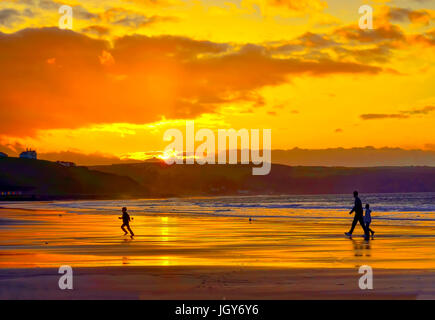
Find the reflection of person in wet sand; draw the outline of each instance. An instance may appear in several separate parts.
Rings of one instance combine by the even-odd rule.
[[[125,226],[130,233],[131,237],[135,236],[131,229],[129,224],[131,219],[130,218],[129,214],[127,213],[127,209],[128,208],[124,207],[122,209],[122,217],[120,217],[118,218],[123,220],[123,224],[122,224],[121,228],[124,232],[124,235],[127,235],[128,233],[125,228]]]
[[[369,232],[365,225],[364,221],[363,212],[362,202],[358,196],[358,192],[354,190],[353,196],[354,194],[355,202],[353,209],[348,213],[351,214],[355,212],[354,218],[350,231],[344,234],[350,237],[351,237],[354,229],[357,223],[359,222],[364,231],[366,241],[367,240],[369,240]]]
[[[354,256],[356,257],[360,257],[364,256],[369,257],[371,256],[370,249],[371,249],[370,244],[371,243],[366,241],[360,240],[355,240],[352,238],[350,238],[352,242],[354,251]]]

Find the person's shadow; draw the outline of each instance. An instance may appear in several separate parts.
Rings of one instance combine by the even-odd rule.
[[[370,248],[371,250],[370,242],[365,240],[356,240],[352,238],[349,239],[352,241],[354,252],[355,257],[361,257],[365,256],[367,257],[371,257]]]

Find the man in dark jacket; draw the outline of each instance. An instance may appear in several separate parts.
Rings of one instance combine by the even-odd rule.
[[[364,231],[366,241],[367,240],[369,239],[369,233],[365,225],[363,217],[363,208],[362,203],[359,197],[358,196],[358,192],[354,190],[353,196],[354,194],[355,201],[354,206],[350,212],[349,214],[355,213],[351,228],[349,232],[348,232],[344,234],[350,237],[351,237],[355,227],[358,222],[359,222]]]

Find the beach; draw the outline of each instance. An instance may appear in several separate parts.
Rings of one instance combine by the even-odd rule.
[[[374,269],[374,290],[361,290],[358,286],[358,269],[319,269],[297,268],[287,269],[248,267],[241,268],[212,266],[206,267],[123,267],[74,268],[74,290],[60,290],[58,286],[59,274],[55,268],[0,269],[0,299],[110,299],[181,300],[247,300],[325,299],[329,300],[346,299],[435,299],[435,278],[434,270],[410,270]]]
[[[124,236],[121,228],[120,213],[103,208],[98,210],[81,207],[77,211],[64,204],[55,206],[51,203],[14,203],[0,208],[0,299],[368,299],[435,299],[435,227],[432,219],[397,220],[385,219],[374,220],[372,227],[377,232],[372,240],[366,242],[362,237],[362,230],[358,225],[351,240],[344,236],[353,218],[345,211],[298,209],[298,214],[282,216],[273,208],[274,215],[268,217],[268,209],[255,208],[262,213],[249,220],[249,216],[227,214],[219,216],[212,214],[198,216],[185,210],[171,211],[160,205],[158,212],[141,212],[133,210],[131,225],[136,237]],[[62,264],[73,267],[74,290],[59,290],[58,283],[60,276],[58,269]],[[370,266],[373,271],[373,290],[359,289],[360,266]],[[157,206],[149,204],[150,211]],[[342,219],[330,218],[342,215]],[[250,210],[242,207],[243,213]]]

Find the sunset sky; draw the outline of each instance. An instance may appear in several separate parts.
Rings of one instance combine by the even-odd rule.
[[[42,153],[106,154],[126,159],[140,159],[159,154],[168,143],[163,140],[163,132],[169,128],[184,128],[186,119],[194,119],[197,128],[248,128],[272,128],[272,149],[291,149],[295,147],[310,149],[365,147],[396,147],[406,149],[435,150],[435,0],[195,0],[110,0],[106,1],[0,0],[0,143],[5,151],[31,147]],[[359,6],[369,3],[374,9],[374,30],[362,30],[358,28]],[[59,7],[64,4],[73,6],[73,30],[58,29]]]

